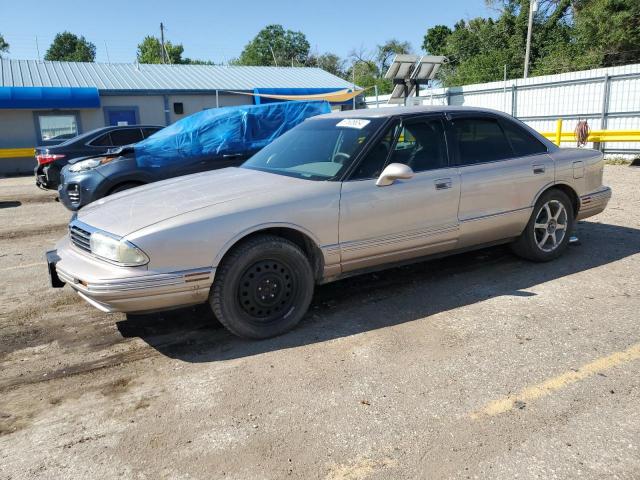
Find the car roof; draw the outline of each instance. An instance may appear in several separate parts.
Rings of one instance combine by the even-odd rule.
[[[315,119],[330,118],[386,118],[396,116],[407,116],[425,113],[452,112],[474,112],[506,116],[504,113],[496,110],[474,107],[452,106],[440,106],[401,106],[393,107],[373,108],[339,111],[321,115],[314,117]]]

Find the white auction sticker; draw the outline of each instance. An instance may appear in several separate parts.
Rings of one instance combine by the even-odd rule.
[[[370,120],[358,119],[344,119],[339,122],[338,122],[336,126],[339,127],[345,127],[350,128],[361,129],[363,128],[370,123]]]

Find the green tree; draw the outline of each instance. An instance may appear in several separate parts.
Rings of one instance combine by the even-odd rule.
[[[640,62],[640,2],[636,0],[539,0],[539,8],[534,17],[530,62],[532,75],[550,74],[598,67]],[[428,53],[447,56],[450,62],[440,69],[439,78],[445,86],[450,86],[492,81],[502,79],[505,64],[509,78],[522,77],[524,68],[524,57],[530,0],[487,0],[490,6],[498,7],[499,13],[496,18],[477,18],[456,23],[452,30],[442,24],[427,30],[422,47]]]
[[[444,25],[437,25],[428,30],[424,37],[422,48],[428,53],[432,55],[443,55],[447,41],[452,32],[450,28]]]
[[[181,64],[200,65],[215,65],[215,62],[207,60],[193,59],[187,57],[183,59],[182,60]]]
[[[348,62],[351,66],[346,73],[348,80],[353,81],[355,76],[355,84],[368,90],[367,94],[371,94],[375,87],[377,86],[379,94],[383,94],[390,93],[393,87],[392,81],[383,78],[386,72],[396,54],[404,54],[411,53],[411,46],[408,42],[400,41],[396,39],[391,39],[380,45],[378,44],[373,52],[369,52],[363,49],[355,50],[351,51]]]
[[[65,31],[56,35],[52,43],[46,53],[44,58],[48,61],[64,61],[87,62],[93,62],[95,59],[96,48],[94,44],[86,40],[84,36],[78,36],[67,31]]]
[[[598,59],[601,66],[608,66],[640,62],[640,2],[636,0],[576,0],[575,5],[575,42],[580,50],[593,58]]]
[[[396,54],[407,54],[411,53],[411,46],[408,42],[395,39],[390,39],[381,45],[377,45],[376,50],[375,57],[378,69],[381,75],[385,74],[392,61]]]
[[[239,58],[233,62],[240,65],[273,66],[305,65],[309,54],[310,46],[304,34],[299,31],[285,30],[283,26],[275,24],[264,27],[245,47]]]
[[[306,66],[320,68],[341,78],[345,78],[346,74],[344,69],[345,61],[337,55],[332,53],[317,54],[310,54],[305,63]]]
[[[157,37],[151,36],[146,36],[142,42],[137,46],[137,61],[142,64],[156,64],[163,63],[162,48],[161,41]],[[177,64],[185,63],[187,59],[183,60],[182,55],[184,51],[184,47],[180,44],[173,45],[170,41],[165,41],[165,47],[166,63]],[[190,63],[196,61],[192,60],[189,60]]]
[[[0,34],[0,58],[2,58],[2,54],[5,53],[9,53],[9,48],[10,46],[8,42],[6,42],[2,34]]]

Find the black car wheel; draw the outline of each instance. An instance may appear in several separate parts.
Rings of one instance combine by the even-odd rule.
[[[261,235],[249,239],[236,247],[225,257],[217,269],[209,300],[215,315],[226,328],[238,336],[256,339],[269,338],[286,332],[299,323],[306,311],[313,295],[314,281],[312,269],[303,251],[295,244],[285,239],[270,235]]]

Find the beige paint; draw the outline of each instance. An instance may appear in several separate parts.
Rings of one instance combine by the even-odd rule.
[[[555,182],[555,169],[562,173],[578,156],[585,162],[586,180],[573,183],[573,175],[560,176],[586,204],[579,214],[580,219],[596,214],[605,209],[611,193],[601,182],[602,154],[591,150],[560,150],[545,139],[549,153],[498,162],[428,171],[386,186],[377,186],[375,180],[355,181],[314,181],[240,168],[229,168],[175,178],[129,190],[92,203],[79,211],[77,221],[83,230],[102,230],[131,242],[147,254],[150,263],[142,267],[123,267],[107,263],[71,245],[66,238],[57,246],[60,259],[58,267],[69,284],[101,309],[131,312],[182,305],[191,300],[204,301],[218,266],[226,253],[246,235],[270,228],[287,228],[305,234],[322,255],[324,269],[318,281],[332,281],[340,274],[366,267],[380,267],[396,261],[409,261],[428,254],[452,251],[461,246],[472,247],[492,242],[508,242],[524,230],[538,196]],[[196,285],[182,284],[168,296],[163,296],[161,286],[153,287],[157,275],[177,275],[205,268],[211,275]],[[425,106],[413,111],[409,108],[368,110],[327,114],[337,118],[370,117],[434,111]],[[114,285],[130,280],[149,284],[145,287],[128,290],[126,300]],[[543,175],[536,174],[534,166],[543,163],[547,168]],[[471,179],[465,188],[467,168]],[[445,190],[439,187],[444,181],[450,185]],[[585,190],[585,185],[593,186],[595,190]],[[458,205],[466,205],[467,209],[458,210]],[[512,189],[509,179],[518,187]],[[89,285],[85,290],[82,281]]]

